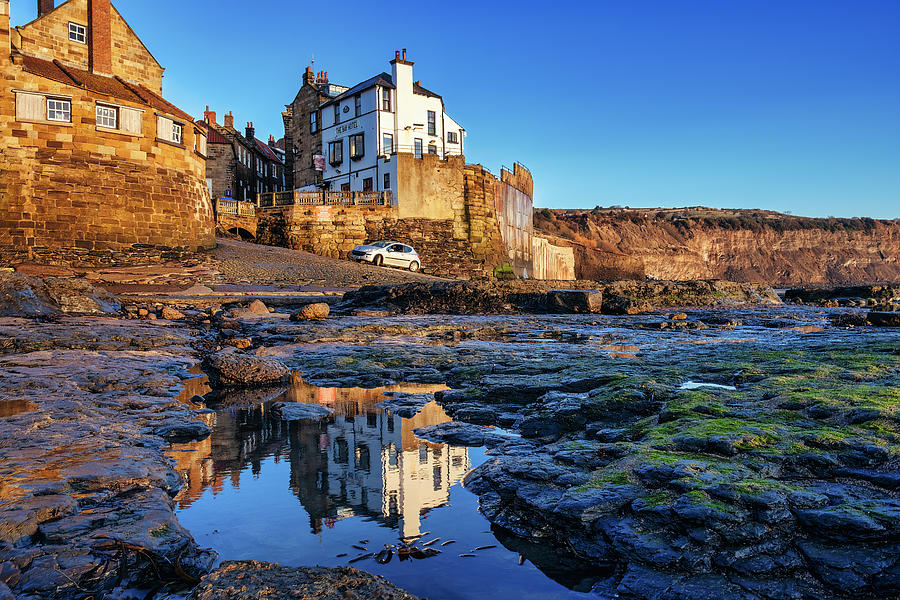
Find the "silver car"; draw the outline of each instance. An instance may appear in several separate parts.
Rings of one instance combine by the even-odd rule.
[[[380,241],[356,247],[350,253],[349,258],[358,262],[368,262],[378,266],[382,265],[406,268],[413,272],[418,271],[421,265],[421,261],[416,251],[410,246],[394,241]]]

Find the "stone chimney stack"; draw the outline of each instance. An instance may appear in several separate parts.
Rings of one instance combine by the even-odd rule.
[[[248,122],[246,127],[245,134],[246,139],[251,142],[255,140],[255,129],[252,122]]]
[[[276,144],[276,139],[275,141],[274,135],[270,134],[268,142],[269,147],[275,148]]]
[[[224,115],[224,128],[234,129],[234,120],[233,116],[232,111],[230,111]]]
[[[55,8],[55,0],[37,0],[37,13],[38,17],[50,12]]]
[[[328,78],[327,71],[321,71],[317,74],[317,78],[316,83],[319,85],[327,85],[328,83]]]
[[[307,66],[304,74],[302,78],[302,86],[310,85],[314,84],[316,79],[311,67]]]
[[[210,111],[208,104],[204,113],[204,121],[209,124],[216,124],[216,118],[217,116],[215,111]]]
[[[88,0],[88,15],[90,26],[89,44],[90,68],[92,72],[108,75],[112,75],[111,20],[111,5],[110,0]]]
[[[4,64],[8,59],[11,51],[10,34],[10,5],[9,0],[0,0],[0,65]]]

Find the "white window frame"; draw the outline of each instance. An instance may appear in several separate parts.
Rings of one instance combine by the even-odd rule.
[[[119,109],[114,106],[98,103],[96,106],[96,125],[103,128],[117,130],[120,128],[120,124]],[[101,114],[102,111],[109,111],[105,114]]]
[[[453,131],[449,131],[451,132],[447,132],[448,139],[447,140],[448,143],[458,144],[458,133]]]
[[[318,131],[318,115],[317,111],[312,111],[309,115],[310,133],[313,134]]]
[[[72,123],[72,100],[66,99],[47,97],[46,102],[46,115],[48,121]]]
[[[388,156],[392,155],[394,152],[393,134],[385,133],[384,132],[382,141],[383,147],[383,153]]]
[[[172,126],[171,141],[175,143],[183,145],[184,133],[184,125],[180,123],[172,121]]]
[[[87,44],[87,27],[84,25],[70,21],[68,24],[68,39],[77,43]]]
[[[382,88],[382,111],[392,112],[392,100],[390,88]]]

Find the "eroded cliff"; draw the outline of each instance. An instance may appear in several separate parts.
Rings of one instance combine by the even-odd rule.
[[[535,229],[551,237],[555,244],[573,246],[576,257],[576,275],[578,279],[654,278],[677,280],[721,278],[741,282],[764,282],[776,285],[825,285],[900,282],[900,220],[848,219],[815,219],[757,210],[719,210],[703,208],[675,209],[612,209],[585,210],[539,210],[535,212]]]

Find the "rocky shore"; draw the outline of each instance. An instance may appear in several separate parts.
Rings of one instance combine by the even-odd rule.
[[[125,597],[194,589],[194,598],[246,598],[278,593],[315,598],[413,598],[374,577],[352,569],[296,569],[261,563],[225,563],[214,571],[216,553],[200,548],[175,517],[172,500],[184,483],[165,454],[170,442],[205,438],[210,432],[197,365],[203,364],[215,387],[277,385],[295,372],[322,386],[371,387],[401,382],[444,384],[452,388],[435,396],[454,421],[417,432],[425,439],[488,447],[492,458],[465,478],[502,543],[514,547],[526,541],[550,545],[559,561],[580,565],[595,575],[594,594],[644,600],[735,598],[751,600],[894,598],[900,593],[900,465],[897,435],[900,375],[897,331],[867,327],[865,312],[782,306],[769,288],[713,282],[574,283],[419,283],[348,293],[336,317],[290,320],[301,311],[255,312],[244,307],[148,314],[127,316],[112,297],[77,280],[40,281],[6,273],[1,309],[26,315],[0,317],[0,599]],[[278,405],[282,418],[315,418],[309,405]],[[388,400],[414,415],[414,397]],[[444,313],[440,320],[420,313]]]

